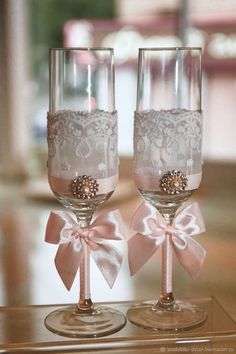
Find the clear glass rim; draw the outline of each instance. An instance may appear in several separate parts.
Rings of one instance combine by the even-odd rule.
[[[145,47],[141,48],[139,48],[140,53],[142,51],[186,51],[191,50],[202,51],[202,48],[200,47]]]
[[[73,47],[61,48],[57,47],[59,48],[49,48],[50,53],[52,51],[108,51],[113,52],[114,50],[113,48],[109,47]]]

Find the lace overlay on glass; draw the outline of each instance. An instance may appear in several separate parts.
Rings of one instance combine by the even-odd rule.
[[[135,168],[139,170],[143,168],[153,170],[157,169],[162,172],[169,168],[183,168],[188,173],[196,173],[201,170],[202,158],[202,113],[198,111],[194,111],[178,109],[164,110],[157,111],[153,110],[140,112],[135,112],[134,129],[134,160]]]
[[[93,161],[93,167],[101,172],[99,177],[102,177],[102,173],[107,175],[107,165],[112,168],[116,169],[117,159],[117,112],[112,113],[101,110],[96,110],[91,112],[83,111],[62,110],[52,114],[48,113],[48,138],[49,172],[53,175],[60,175],[60,170],[65,172],[74,170],[78,168],[82,169],[86,173],[86,166]]]

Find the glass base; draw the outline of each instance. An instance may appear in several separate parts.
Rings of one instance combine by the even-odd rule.
[[[173,332],[188,330],[197,327],[201,325],[206,321],[207,317],[206,311],[192,304],[180,301],[176,301],[173,306],[169,307],[164,307],[158,304],[148,303],[144,303],[134,306],[127,311],[127,317],[130,322],[140,327],[154,331],[175,331]]]
[[[51,331],[60,335],[71,337],[99,337],[108,335],[114,333],[118,331],[124,327],[126,323],[126,319],[124,315],[120,312],[114,309],[108,307],[102,306],[95,308],[91,313],[87,313],[82,314],[77,310],[75,306],[69,306],[71,307],[62,308],[52,312],[45,318],[45,326]]]

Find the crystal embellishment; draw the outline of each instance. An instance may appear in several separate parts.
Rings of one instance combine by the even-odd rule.
[[[90,198],[95,197],[98,191],[99,185],[96,179],[92,178],[91,176],[83,175],[84,176],[79,176],[73,179],[73,180],[70,186],[71,193],[79,199],[84,199],[82,200],[88,199],[92,199]]]
[[[173,170],[169,171],[163,175],[160,181],[160,187],[162,191],[168,194],[173,195],[179,194],[184,191],[187,186],[188,179],[186,177],[181,171]]]

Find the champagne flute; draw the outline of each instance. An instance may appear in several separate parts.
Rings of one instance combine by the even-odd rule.
[[[79,228],[86,231],[91,223],[94,212],[111,197],[118,180],[117,123],[117,114],[115,110],[114,87],[114,54],[112,48],[52,48],[50,52],[50,105],[48,117],[48,177],[50,187],[57,199],[76,216]],[[126,320],[123,314],[111,308],[103,306],[95,307],[92,302],[90,291],[90,254],[87,243],[82,240],[85,251],[80,267],[80,297],[78,305],[60,309],[49,314],[45,320],[46,327],[52,331],[62,335],[73,337],[95,337],[114,333],[125,325]],[[72,257],[66,257],[66,250],[64,262],[73,262]]]
[[[134,123],[134,178],[138,189],[143,198],[159,211],[167,226],[167,232],[162,247],[162,288],[160,297],[157,304],[141,304],[130,309],[127,314],[129,320],[139,326],[153,330],[182,330],[195,327],[203,323],[206,319],[205,311],[192,304],[174,300],[172,285],[172,224],[178,208],[188,200],[199,186],[202,173],[202,120],[201,97],[201,48],[194,48],[180,47],[178,48],[147,48],[139,49],[138,68],[137,101]]]

